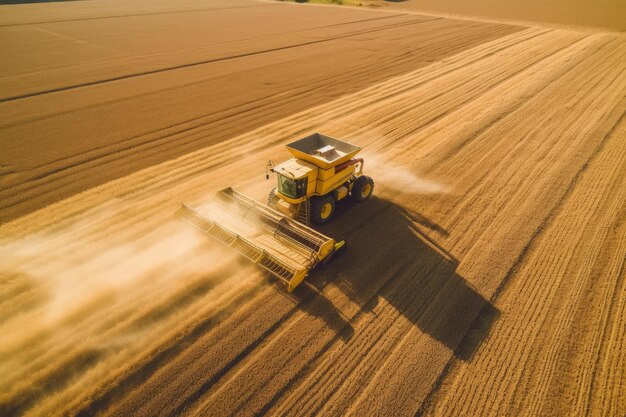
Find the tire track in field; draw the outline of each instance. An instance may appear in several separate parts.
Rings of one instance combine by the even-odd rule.
[[[6,190],[2,195],[9,201],[9,198],[19,196],[18,200],[12,201],[11,205],[5,205],[0,207],[7,209],[12,207],[31,198],[26,192],[41,187],[42,183],[52,186],[57,181],[65,181],[68,175],[79,176],[89,169],[91,161],[103,164],[121,159],[120,154],[129,153],[130,155],[157,151],[162,152],[162,148],[174,139],[178,147],[187,146],[191,143],[206,140],[205,135],[211,133],[214,128],[210,125],[218,120],[227,121],[240,117],[246,112],[246,108],[255,107],[255,117],[260,119],[263,114],[258,107],[265,107],[264,111],[270,116],[272,110],[269,106],[275,107],[275,102],[283,99],[278,94],[267,97],[232,108],[223,110],[219,113],[199,117],[137,136],[126,139],[116,143],[96,148],[87,152],[74,155],[70,158],[56,160],[36,168],[29,179],[20,185]],[[303,98],[318,89],[321,85],[312,85],[294,95],[291,100]],[[349,72],[348,75],[362,75],[363,71],[370,71],[376,69],[372,66],[368,68],[359,67]],[[328,84],[328,88],[341,85],[340,82]],[[434,39],[444,45],[444,40]],[[186,140],[186,135],[190,136],[192,140]],[[431,45],[431,49],[437,45]]]
[[[545,389],[541,385],[529,384],[531,378],[537,378],[538,382],[555,377],[556,369],[547,368],[541,358],[555,354],[555,349],[567,352],[567,348],[583,345],[578,337],[557,336],[553,328],[570,329],[575,325],[571,316],[579,296],[568,297],[567,289],[584,284],[597,287],[596,279],[601,276],[591,273],[590,266],[607,270],[598,248],[589,251],[586,244],[579,244],[583,238],[591,233],[607,234],[612,229],[602,226],[619,220],[619,213],[623,210],[625,188],[622,179],[625,166],[618,131],[624,131],[623,116],[620,125],[586,167],[554,219],[546,227],[546,231],[532,247],[526,259],[515,272],[512,283],[505,288],[498,303],[501,309],[510,310],[493,332],[499,336],[490,338],[472,364],[455,363],[449,378],[430,404],[428,414],[444,414],[471,413],[473,408],[489,415],[517,412],[535,407],[535,412],[551,414],[589,412],[589,406],[579,405],[582,409],[556,410],[545,407],[572,407],[571,396],[547,403],[535,402]],[[589,240],[592,244],[603,243],[612,255],[607,258],[619,262],[608,268],[613,271],[606,277],[614,282],[613,290],[618,289],[619,263],[624,263],[617,245],[623,245],[623,239],[612,240],[598,238]],[[584,303],[582,318],[595,320],[596,307],[603,315],[606,305]],[[580,360],[570,365],[577,368],[575,374],[596,361]],[[589,380],[571,391],[584,393],[583,387],[591,388],[592,384]],[[501,371],[482,374],[477,368],[486,367]],[[475,373],[484,376],[478,385],[470,375]],[[495,404],[488,399],[497,394],[503,401]],[[615,296],[608,281],[609,288],[606,293],[609,300]],[[576,375],[563,378],[561,383],[569,384]],[[460,397],[473,400],[461,404],[454,401]],[[524,346],[510,347],[520,340],[525,340]],[[570,315],[570,319],[559,318],[559,314]],[[547,343],[542,334],[555,340]],[[498,351],[507,352],[508,356],[496,355]],[[534,352],[534,358],[522,356]],[[603,213],[601,217],[595,219],[595,213]],[[545,279],[545,273],[550,274],[550,279]],[[562,249],[563,243],[571,246]],[[527,300],[524,304],[515,300]],[[541,377],[541,372],[548,374]]]
[[[134,73],[78,84],[71,85],[19,95],[0,98],[0,103],[8,102],[77,89],[140,77],[152,75],[224,61],[231,60],[282,51],[335,41],[339,39],[343,39],[365,34],[370,34],[386,30],[398,28],[398,26],[411,25],[444,19],[442,18],[417,18],[415,20],[398,24],[385,25],[367,30],[358,30],[334,37],[297,43],[283,46],[238,54],[188,63],[185,63],[173,66]]]
[[[380,66],[370,62],[366,67],[351,68],[349,72],[332,80],[316,79],[311,86],[301,86],[292,92],[284,91],[280,94],[259,98],[260,102],[247,102],[233,109],[223,109],[216,113],[189,120],[179,127],[175,125],[147,134],[133,135],[68,159],[61,159],[32,170],[7,177],[9,183],[0,193],[3,201],[2,210],[9,213],[18,212],[31,201],[46,200],[60,193],[68,195],[78,191],[77,187],[96,170],[100,176],[102,172],[130,172],[128,166],[136,162],[139,154],[142,160],[160,159],[160,155],[173,153],[179,155],[218,142],[241,132],[243,128],[235,126],[245,126],[249,129],[265,123],[295,107],[302,108],[307,104],[318,104],[320,91],[332,96],[332,92],[351,79],[364,77],[368,74],[375,79],[383,79],[396,74],[403,68],[414,67],[413,62],[420,59],[419,55],[394,59],[394,66],[384,68],[382,75]],[[483,26],[436,21],[421,30],[396,28],[396,32],[416,37],[430,46],[421,52],[428,57],[436,58],[438,54],[448,55],[485,39],[489,40],[507,33],[508,28],[500,25],[491,32]],[[161,94],[188,89],[177,85],[168,89],[141,93],[125,100],[128,106],[142,98],[149,99]],[[428,31],[448,26],[451,31],[436,38],[432,38]],[[81,94],[75,93],[74,98],[61,101],[60,106],[81,100]],[[90,112],[89,106],[71,111]],[[111,102],[105,106],[119,107],[123,104]],[[54,118],[68,118],[69,114],[61,115]],[[192,80],[201,74],[190,74]],[[104,92],[109,95],[119,96],[119,91],[115,94]],[[194,87],[199,88],[203,85],[202,81]],[[91,93],[96,88],[86,89]],[[130,84],[130,91],[134,90]],[[11,129],[5,133],[10,134]]]
[[[9,24],[2,24],[0,27],[7,27],[22,26],[43,24],[58,23],[84,21],[93,20],[112,19],[145,16],[150,16],[170,14],[189,13],[222,10],[246,8],[265,7],[269,7],[273,4],[264,4],[260,5],[255,5],[231,7],[210,8],[190,9],[183,10],[163,11],[154,13],[147,13],[129,14],[109,16],[100,16],[88,17],[73,19],[69,19],[46,21],[28,22]]]
[[[309,404],[301,404],[293,403],[293,399],[290,399],[285,402],[296,409],[309,409]],[[314,388],[311,386],[303,388],[300,392],[302,393],[301,396],[305,398],[312,396],[308,393]],[[340,387],[336,387],[332,389],[320,389],[320,392],[327,393],[338,393],[334,389],[338,389]],[[339,364],[349,362],[345,360],[338,360],[333,364],[336,368]],[[325,399],[314,400],[319,404],[320,403],[324,403]],[[344,398],[353,398],[353,394],[349,394],[344,396]],[[316,397],[311,397],[312,402]],[[328,376],[330,373],[330,371],[326,371]],[[337,368],[333,370],[337,373]],[[337,412],[336,408],[334,411]]]
[[[476,57],[472,59],[474,61],[479,58],[483,53],[490,54],[494,53],[501,49],[501,47],[496,48],[488,46],[484,48],[479,48],[480,54]],[[335,112],[339,111],[339,116],[344,116],[350,114],[350,108],[349,104],[344,107],[337,105]],[[303,123],[307,119],[300,117],[289,118],[289,122],[295,124],[299,124]],[[513,36],[513,42],[519,42],[524,40],[528,38],[529,34],[522,35],[520,40],[517,36]],[[330,112],[327,111],[322,114],[324,114],[324,118],[317,117],[316,120],[323,120],[329,117]],[[408,76],[406,77],[401,77],[402,82],[407,82],[412,78]],[[528,32],[533,34],[529,36],[535,36],[536,34],[533,30]],[[271,132],[272,137],[277,137],[276,132]],[[186,128],[182,132],[186,132],[191,129]],[[357,103],[358,106],[365,105],[362,103]],[[227,160],[223,163],[229,163],[231,160]],[[165,137],[168,137],[172,133],[168,133]],[[81,171],[78,175],[85,175]],[[201,136],[204,132],[198,132]],[[297,133],[294,130],[291,134]],[[504,42],[505,47],[508,42]],[[51,183],[49,184],[52,186],[55,184]],[[455,65],[455,69],[459,67]],[[65,173],[66,177],[69,173]],[[405,88],[410,88],[410,85]],[[230,143],[229,146],[233,146]],[[342,104],[345,100],[341,102]]]

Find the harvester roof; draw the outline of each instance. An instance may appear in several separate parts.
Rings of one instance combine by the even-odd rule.
[[[287,149],[297,158],[308,162],[323,169],[328,169],[347,161],[356,155],[362,148],[358,146],[319,133],[315,133],[311,135],[286,145]]]

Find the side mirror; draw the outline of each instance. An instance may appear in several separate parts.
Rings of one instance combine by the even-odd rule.
[[[266,170],[265,168],[266,174],[266,180],[269,180],[269,173],[272,172],[273,172],[273,168],[274,164],[272,160],[269,160],[266,165]]]

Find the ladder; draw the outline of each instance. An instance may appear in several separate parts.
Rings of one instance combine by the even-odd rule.
[[[296,220],[301,223],[307,226],[311,225],[310,224],[310,199],[306,199],[304,202],[300,203],[299,208],[298,206],[298,211]]]

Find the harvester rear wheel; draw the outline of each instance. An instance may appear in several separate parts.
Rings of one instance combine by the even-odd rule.
[[[274,187],[270,192],[268,196],[267,202],[267,206],[271,208],[276,209],[277,208],[277,204],[280,198],[278,197],[276,193],[277,191],[277,187]]]
[[[351,196],[354,200],[358,202],[362,202],[370,198],[373,192],[374,187],[374,183],[373,179],[364,175],[357,178],[354,183],[351,192]]]
[[[325,196],[317,197],[311,200],[311,218],[314,223],[319,224],[323,224],[329,221],[334,213],[335,209],[335,200],[331,196],[327,195]]]

